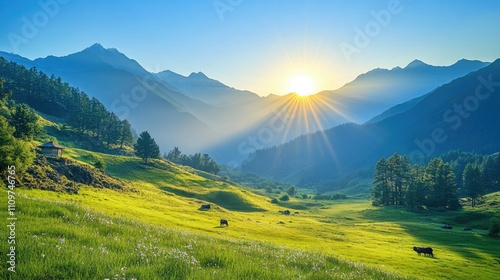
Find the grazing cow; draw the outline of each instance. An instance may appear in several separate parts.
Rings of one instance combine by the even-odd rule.
[[[453,229],[453,226],[446,224],[441,227],[445,229],[451,229],[449,230]]]
[[[473,229],[471,227],[468,227],[464,228],[464,231],[470,231]]]
[[[211,205],[209,204],[203,204],[202,206],[201,204],[200,210],[210,210],[211,209]]]
[[[415,247],[414,245],[413,250],[418,253],[419,257],[420,256],[422,252],[426,256],[430,255],[428,256],[434,257],[433,253],[433,249],[430,247],[422,248],[424,247]]]
[[[221,228],[223,225],[228,226],[228,221],[225,219],[220,219],[220,224]]]

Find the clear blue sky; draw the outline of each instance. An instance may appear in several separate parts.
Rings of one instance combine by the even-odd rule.
[[[79,51],[97,42],[108,48],[115,48],[136,60],[148,70],[156,72],[168,69],[184,75],[200,71],[235,88],[251,90],[261,95],[286,93],[287,84],[295,74],[309,75],[316,82],[317,90],[336,89],[360,74],[376,67],[387,68],[406,65],[416,58],[433,65],[449,65],[462,58],[492,61],[500,57],[500,1],[480,0],[352,0],[281,1],[247,0],[151,1],[109,0],[103,1],[59,0],[22,1],[1,1],[0,50],[15,53],[32,59],[49,55],[62,56]]]

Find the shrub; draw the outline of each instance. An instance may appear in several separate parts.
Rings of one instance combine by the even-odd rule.
[[[314,199],[317,200],[331,200],[332,198],[332,196],[327,194],[318,194],[314,196]]]
[[[500,219],[496,218],[492,218],[490,221],[490,225],[488,233],[489,236],[498,236],[500,232]]]
[[[276,198],[272,198],[271,203],[275,203],[274,204],[278,203],[278,200]]]
[[[94,162],[94,167],[95,167],[99,169],[104,170],[106,166],[104,161],[100,158],[99,157],[95,163]]]
[[[289,196],[285,194],[286,195],[281,196],[279,199],[282,201],[289,201]]]
[[[343,199],[347,199],[347,196],[344,194],[337,194],[339,193],[332,195],[332,199],[335,200]]]

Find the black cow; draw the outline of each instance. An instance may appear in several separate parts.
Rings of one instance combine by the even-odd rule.
[[[413,247],[413,250],[418,253],[419,257],[421,254],[422,253],[424,253],[425,256],[430,255],[428,256],[434,257],[433,253],[433,249],[430,247],[422,248],[424,247]]]
[[[209,204],[203,204],[202,206],[201,204],[200,210],[210,210],[211,209],[211,205]]]
[[[221,218],[220,223],[221,228],[223,225],[228,226],[228,221],[226,219],[222,219]]]
[[[464,231],[470,231],[473,229],[471,227],[468,227],[464,228]]]
[[[449,230],[453,229],[453,226],[446,224],[441,227],[445,229],[451,229]]]

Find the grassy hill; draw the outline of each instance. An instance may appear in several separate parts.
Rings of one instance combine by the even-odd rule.
[[[38,140],[58,138],[65,147],[64,159],[55,160],[37,159],[24,178],[25,187],[16,189],[16,202],[17,274],[2,272],[6,279],[167,279],[398,279],[408,278],[429,279],[462,279],[472,277],[476,279],[494,279],[500,266],[499,239],[486,236],[489,219],[500,216],[500,193],[488,195],[483,204],[473,209],[467,207],[457,212],[431,212],[411,213],[402,208],[381,208],[372,206],[369,200],[318,200],[292,197],[290,201],[274,203],[259,191],[232,183],[225,178],[161,160],[152,160],[147,166],[139,158],[93,152],[79,148],[80,139],[69,129],[45,120],[49,134]],[[435,258],[419,256],[412,250],[413,246],[431,246],[434,250]],[[353,181],[351,188],[355,189],[370,182]],[[213,206],[207,211],[199,211],[200,205],[209,203]],[[229,220],[229,227],[221,227],[218,222],[222,218]],[[96,162],[104,162],[104,172],[94,167]],[[443,223],[455,225],[453,230],[441,229]],[[8,251],[8,243],[0,244],[2,251]],[[1,196],[0,202],[7,205],[7,196]],[[474,227],[473,231],[462,231],[465,226]],[[291,215],[284,215],[283,210],[290,210]]]
[[[118,218],[79,206],[75,203],[47,201],[23,195],[17,197],[18,208],[17,251],[16,274],[2,270],[2,279],[290,279],[297,278],[330,279],[334,278],[353,279],[403,279],[392,274],[368,268],[356,263],[342,261],[325,254],[304,251],[272,244],[212,237],[150,224],[127,218]],[[2,252],[7,252],[5,242],[2,242]],[[5,254],[1,254],[3,263],[7,261]]]
[[[37,277],[52,272],[62,277],[66,270],[68,278],[77,279],[124,277],[128,279],[164,279],[166,274],[173,279],[243,279],[281,279],[305,278],[317,279],[345,278],[350,279],[394,279],[400,276],[427,279],[494,279],[500,266],[499,239],[486,236],[487,219],[499,214],[500,194],[489,195],[481,207],[453,212],[411,213],[399,208],[374,208],[368,200],[320,201],[293,198],[284,205],[271,204],[269,198],[254,193],[249,189],[227,183],[215,176],[158,160],[145,166],[139,158],[97,153],[75,148],[67,148],[64,156],[89,167],[99,158],[106,163],[105,171],[124,183],[121,189],[103,188],[81,185],[77,194],[30,189],[18,189],[17,212],[19,216],[19,269],[23,271],[17,279],[56,279],[61,277]],[[435,258],[419,256],[411,250],[413,246],[430,246],[435,250]],[[204,203],[213,203],[210,211],[197,210]],[[229,227],[219,227],[219,218],[229,219]],[[440,227],[445,222],[456,226],[452,231]],[[293,215],[284,215],[278,212],[289,208]],[[473,232],[463,231],[464,226],[473,226]],[[7,204],[6,198],[2,195],[2,203]]]

